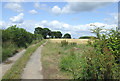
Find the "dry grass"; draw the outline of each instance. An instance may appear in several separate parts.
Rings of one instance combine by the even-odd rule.
[[[14,61],[11,60],[8,60],[4,63],[9,64],[10,64]]]
[[[69,74],[65,72],[61,72],[59,66],[60,61],[61,57],[62,55],[63,57],[63,53],[61,52],[65,52],[62,50],[64,50],[62,46],[61,48],[61,44],[57,43],[53,43],[48,41],[48,43],[43,47],[42,51],[42,55],[41,62],[42,60],[42,65],[43,69],[42,67],[42,73],[44,77],[44,79],[68,79],[69,78],[70,80],[70,74]],[[69,51],[68,49],[67,53]]]
[[[74,42],[78,44],[87,44],[87,43],[89,39],[47,39],[50,40],[52,42],[57,43],[55,42],[59,43],[64,40],[65,40],[70,43],[73,43]]]

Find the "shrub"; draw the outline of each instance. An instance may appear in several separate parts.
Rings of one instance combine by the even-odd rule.
[[[62,42],[61,40],[61,44],[62,48],[63,46],[67,46],[68,44],[69,43],[65,40],[63,40]]]
[[[4,61],[9,57],[13,56],[17,51],[18,53],[18,48],[13,42],[9,41],[7,42],[5,42],[2,47],[2,61]]]

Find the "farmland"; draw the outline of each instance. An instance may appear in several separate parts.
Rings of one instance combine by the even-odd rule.
[[[87,43],[89,39],[49,39],[49,41],[59,43],[64,40],[65,40],[70,43],[72,43],[83,44],[81,43],[87,44]]]

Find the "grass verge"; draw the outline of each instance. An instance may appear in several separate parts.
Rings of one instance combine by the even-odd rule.
[[[61,43],[57,43],[53,42],[55,43],[49,41],[43,48],[42,51],[42,60],[41,58],[42,62],[43,72],[44,79],[71,79],[73,78],[73,74],[71,72],[67,71],[65,71],[61,70],[60,65],[60,63],[63,58],[68,56],[68,55],[73,53],[74,52],[70,50],[75,49],[74,53],[77,55],[77,54],[85,52],[84,51],[85,48],[86,50],[85,44],[78,45],[73,43],[68,44],[70,45],[62,46]]]
[[[66,79],[70,76],[67,76],[67,73],[61,72],[59,68],[59,63],[61,56],[61,51],[59,51],[63,49],[61,48],[59,43],[55,43],[47,42],[47,44],[43,47],[42,52],[42,58],[41,56],[42,64],[42,68],[43,66],[42,71],[42,72],[44,79]]]
[[[11,81],[12,81],[12,79],[16,79],[21,79],[21,75],[23,71],[23,68],[26,66],[27,62],[32,54],[33,54],[33,51],[34,53],[36,49],[46,41],[44,40],[41,41],[41,42],[35,45],[29,46],[26,50],[26,51],[23,55],[23,56],[19,58],[11,68],[11,69],[6,72],[6,74],[1,78],[4,79],[9,79],[10,80],[11,79]]]

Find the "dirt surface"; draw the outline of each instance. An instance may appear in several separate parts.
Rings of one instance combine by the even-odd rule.
[[[30,59],[27,64],[25,68],[24,69],[21,79],[43,79],[42,70],[42,64],[40,59],[41,57],[41,51],[42,47],[47,43],[45,43],[39,47],[33,54],[30,58]]]
[[[0,70],[2,70],[2,75],[0,75],[0,78],[2,78],[2,77],[11,67],[19,58],[23,55],[26,50],[25,49],[21,51],[22,52],[17,53],[12,57],[8,58],[8,60],[3,63],[0,64]]]

